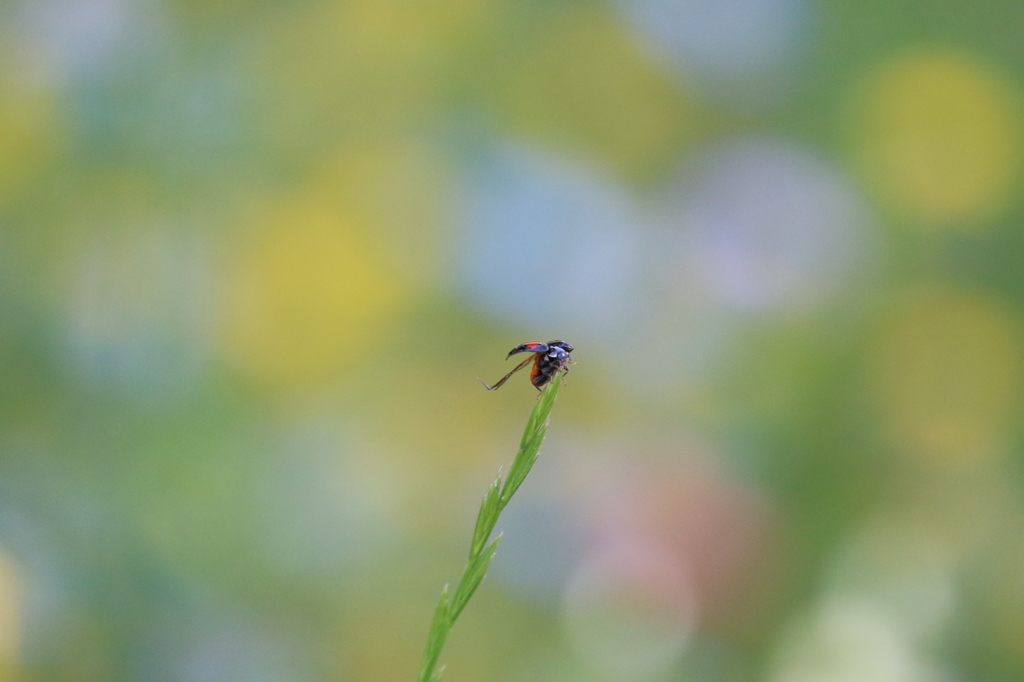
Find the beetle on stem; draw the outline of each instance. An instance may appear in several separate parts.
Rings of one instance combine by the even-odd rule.
[[[513,374],[527,366],[532,362],[533,366],[530,379],[532,384],[540,391],[547,384],[562,370],[563,376],[568,373],[570,364],[574,364],[571,360],[571,353],[574,349],[572,345],[559,339],[545,343],[533,341],[524,343],[517,346],[510,351],[506,359],[514,354],[528,352],[534,354],[521,363],[505,376],[492,386],[480,381],[489,390],[494,390],[502,386]]]

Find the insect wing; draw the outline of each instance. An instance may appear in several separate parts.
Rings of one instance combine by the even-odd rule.
[[[509,352],[507,358],[514,354],[525,352],[541,353],[549,351],[549,345],[539,342],[527,342],[515,347]]]

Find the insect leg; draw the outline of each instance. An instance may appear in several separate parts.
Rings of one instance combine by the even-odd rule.
[[[533,357],[529,357],[521,363],[501,379],[493,385],[489,385],[480,380],[483,385],[489,390],[495,390],[500,387],[516,372],[522,369],[535,359]]]
[[[576,363],[570,360],[565,362],[565,363],[561,368],[562,372],[560,378],[562,382],[563,386],[566,385],[565,377],[569,372],[569,365],[576,364]]]

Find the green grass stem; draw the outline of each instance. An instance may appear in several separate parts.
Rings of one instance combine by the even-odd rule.
[[[561,383],[557,378],[548,384],[531,413],[517,454],[503,482],[500,472],[485,494],[475,524],[466,567],[453,594],[445,585],[435,610],[417,682],[440,682],[444,668],[437,667],[448,633],[482,581],[496,552],[501,536],[490,538],[499,516],[526,478],[535,463],[546,433],[550,413]]]

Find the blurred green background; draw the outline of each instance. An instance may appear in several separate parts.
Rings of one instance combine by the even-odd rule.
[[[578,350],[539,463],[498,527],[506,533],[493,570],[448,640],[446,681],[950,682],[1024,680],[1024,480],[1022,476],[1024,5],[1017,0],[622,0],[618,2],[473,0],[7,0],[0,4],[0,681],[396,682],[414,679],[438,590],[461,572],[478,501],[498,468],[510,462],[535,394],[524,376],[489,394],[477,383],[506,373],[505,352],[525,340],[568,339]]]

